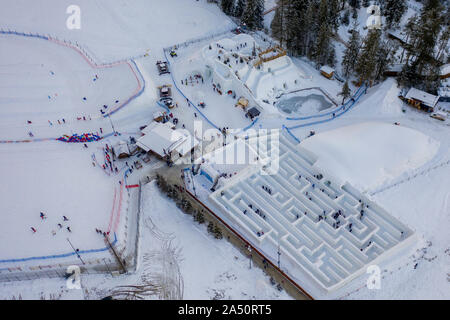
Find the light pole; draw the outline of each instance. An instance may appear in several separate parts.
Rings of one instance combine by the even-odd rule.
[[[108,118],[110,122],[111,126],[113,130],[114,136],[116,133],[112,120],[111,121],[110,113],[108,113]]]
[[[68,237],[67,240],[72,248],[76,254],[78,258],[79,258],[83,265],[85,265],[85,263],[82,259],[80,255],[79,256],[78,252],[74,247],[70,241]]]

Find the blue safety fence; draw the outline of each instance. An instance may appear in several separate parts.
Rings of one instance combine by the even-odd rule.
[[[354,104],[351,99],[344,104],[336,109],[333,110],[328,112],[310,116],[300,117],[287,117],[286,120],[294,121],[299,120],[307,120],[315,118],[320,118],[322,117],[331,115],[345,109],[351,108]],[[353,99],[361,94],[361,92],[366,90],[367,88],[365,84],[364,84],[359,87],[357,91],[353,97]]]
[[[168,113],[170,113],[170,109],[165,105],[159,101],[157,101],[157,104],[161,107],[165,109]]]
[[[26,37],[37,38],[45,40],[49,40],[49,38],[45,36],[37,34],[28,34],[21,32],[12,31],[8,30],[9,31],[1,30],[0,29],[0,34],[11,35],[24,36]]]
[[[43,256],[25,258],[17,259],[10,259],[0,260],[0,263],[13,263],[30,261],[35,260],[46,260],[53,259],[64,258],[77,255],[94,253],[103,252],[109,250],[108,246],[103,248],[97,249],[81,250],[83,251],[81,251],[55,255]],[[114,240],[111,244],[113,247],[117,242],[117,238],[115,232],[114,235]]]
[[[185,96],[181,89],[178,87],[176,82],[174,78],[172,73],[170,73],[170,76],[173,82],[175,87],[180,94],[185,98],[188,103],[192,105],[203,118],[213,127],[220,131],[219,127],[214,124],[211,120],[209,120],[207,116],[200,111],[197,107],[189,98]],[[163,50],[165,58],[169,65],[170,67],[170,63],[165,50]]]
[[[123,105],[118,108],[110,112],[103,116],[103,117],[107,118],[106,117],[111,115],[115,113],[123,108],[143,94],[143,93],[145,90],[146,85],[145,80],[140,70],[137,65],[133,59],[131,59],[130,62],[134,65],[135,69],[138,73],[138,74],[142,81],[142,86],[140,90],[136,94],[129,98],[127,100]]]
[[[343,115],[347,112],[352,109],[361,97],[366,91],[366,86],[364,85],[360,87],[360,88],[350,101],[350,105],[346,108],[340,113],[330,118],[318,121],[302,124],[294,126],[287,128],[291,130],[314,125],[329,122]]]
[[[255,126],[259,119],[258,117],[256,120],[255,118],[254,122],[253,120],[251,124],[243,129],[244,132],[248,130],[254,126]]]
[[[286,130],[286,131],[289,135],[290,136],[298,143],[302,142],[299,140],[301,139],[299,139],[291,132],[289,128],[288,128],[284,125],[282,125],[282,129]]]

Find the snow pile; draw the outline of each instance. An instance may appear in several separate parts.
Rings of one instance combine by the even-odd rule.
[[[420,132],[409,128],[388,123],[376,122],[367,122],[340,128],[319,134],[303,141],[300,145],[318,155],[318,161],[314,164],[339,179],[350,183],[354,186],[365,191],[373,189],[409,171],[420,167],[433,158],[439,148],[440,143]]]

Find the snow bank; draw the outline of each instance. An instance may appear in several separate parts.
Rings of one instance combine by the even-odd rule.
[[[340,128],[319,134],[303,141],[300,145],[318,155],[318,161],[314,164],[344,182],[349,182],[356,187],[366,191],[371,190],[409,171],[420,167],[433,158],[439,148],[440,143],[420,132],[409,128],[388,123],[376,122],[367,122]]]

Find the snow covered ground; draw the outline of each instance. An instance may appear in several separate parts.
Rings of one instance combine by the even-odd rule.
[[[142,236],[140,240],[140,266],[137,273],[118,277],[98,275],[93,275],[82,277],[82,290],[68,290],[63,279],[48,279],[10,283],[0,283],[0,299],[20,298],[27,299],[38,299],[42,297],[48,299],[99,299],[114,293],[118,290],[118,286],[122,286],[147,283],[145,279],[153,279],[153,283],[161,283],[163,278],[165,284],[171,284],[173,279],[182,284],[181,290],[183,299],[256,299],[260,300],[271,299],[291,299],[284,291],[278,291],[275,286],[271,285],[269,277],[259,268],[249,268],[249,259],[241,254],[233,245],[224,240],[217,240],[206,232],[206,225],[199,225],[188,215],[179,210],[171,200],[162,195],[154,183],[150,183],[144,187],[142,195],[143,200],[141,228]],[[162,297],[164,292],[160,291],[147,297],[150,299],[157,299]],[[170,260],[174,264],[169,266]]]
[[[156,86],[172,82],[170,77],[157,75],[155,61],[164,59],[163,48],[196,37],[202,37],[232,28],[233,24],[215,5],[205,1],[179,0],[126,1],[80,0],[82,30],[66,29],[66,9],[71,1],[42,0],[38,1],[17,0],[4,3],[0,12],[0,28],[51,35],[78,43],[98,62],[124,61],[137,56],[136,65],[123,63],[112,68],[93,69],[76,51],[43,40],[0,35],[0,140],[42,139],[43,141],[22,144],[0,143],[0,171],[2,175],[0,211],[1,232],[0,259],[9,259],[20,253],[20,258],[70,252],[66,236],[80,249],[104,247],[93,228],[108,226],[114,195],[126,166],[120,162],[121,174],[109,176],[92,164],[91,156],[94,151],[100,160],[104,143],[110,144],[137,134],[140,127],[152,121],[152,113],[162,109],[155,104]],[[409,136],[432,138],[437,144],[424,144],[427,156],[406,171],[396,170],[383,180],[372,186],[369,195],[395,217],[413,229],[419,237],[418,251],[405,254],[404,258],[383,265],[382,290],[368,290],[365,286],[367,276],[363,275],[329,298],[450,298],[448,283],[450,188],[449,183],[450,137],[449,122],[441,122],[403,105],[397,97],[399,91],[394,80],[389,79],[369,90],[353,108],[342,116],[326,123],[309,125],[291,131],[303,141],[313,129],[319,136],[340,128],[375,121],[387,127],[398,121],[402,129],[420,132]],[[184,298],[211,298],[217,295],[226,298],[288,298],[269,285],[267,277],[258,269],[245,269],[249,261],[224,240],[217,241],[208,236],[204,228],[198,226],[149,186],[144,191],[145,199],[159,199],[153,203],[146,202],[145,216],[157,218],[153,222],[166,233],[176,234],[175,247],[183,247],[179,267],[184,283]],[[91,275],[83,279],[84,291],[67,291],[63,280],[56,279],[0,284],[0,297],[8,298],[21,296],[25,298],[98,298],[108,294],[118,285],[139,283],[145,271],[145,264],[143,260],[137,274],[117,277]],[[251,124],[241,110],[236,110],[233,99],[219,95],[205,84],[182,89],[193,102],[204,98],[207,104],[205,114],[220,127],[242,128]],[[305,88],[322,87],[338,102],[342,83],[323,78],[311,64],[302,59],[292,58],[306,76],[302,83]],[[66,134],[93,132],[112,133],[112,125],[122,136],[109,138],[102,143],[92,143],[87,150],[80,144],[67,144],[46,140]],[[188,108],[182,95],[174,90],[174,100],[180,104],[172,113],[194,134],[193,120],[202,120],[206,128],[211,127],[192,107]],[[208,40],[178,51],[179,60],[169,58],[177,84],[191,71],[183,68],[184,63],[197,51],[213,40]],[[165,249],[152,232],[143,232],[140,244],[142,258]],[[280,128],[310,121],[288,121],[282,114],[278,116],[261,117],[254,128]],[[100,108],[105,104],[112,108],[130,98],[138,87],[137,79],[145,89],[142,94],[109,118],[100,117]],[[344,159],[333,168],[346,167],[341,173],[344,180],[357,180],[349,162]],[[73,233],[57,227],[62,215],[69,217]],[[205,261],[213,262],[206,272],[197,259],[199,248]],[[373,159],[359,155],[358,165],[371,164]],[[380,142],[380,155],[391,151]],[[39,211],[44,211],[48,217],[46,221],[40,221]],[[345,41],[346,30],[338,32]],[[31,225],[37,228],[36,235],[30,231]],[[266,16],[266,26],[269,22],[273,12]],[[411,148],[412,154],[419,155],[418,149]],[[336,54],[340,57],[343,45]],[[64,118],[66,123],[58,124]]]
[[[372,190],[404,173],[421,167],[433,158],[439,148],[439,143],[420,132],[409,128],[383,122],[367,122],[340,128],[321,133],[303,141],[300,145],[320,157],[314,165],[327,173],[334,174],[343,183],[350,177],[348,181],[354,186],[364,191]]]

